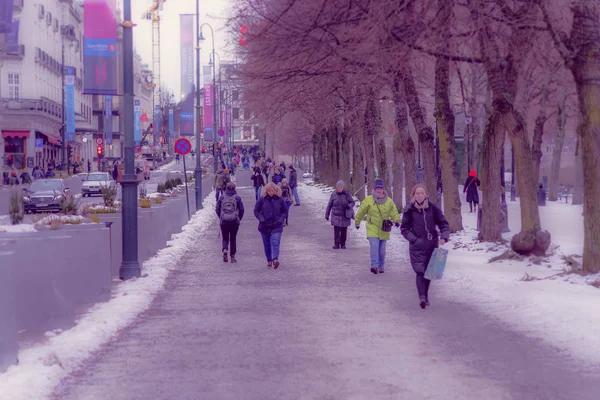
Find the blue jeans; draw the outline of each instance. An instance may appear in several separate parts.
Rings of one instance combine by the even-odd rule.
[[[260,186],[256,187],[255,188],[255,197],[257,201],[259,199],[261,195],[261,191],[262,187]]]
[[[295,202],[296,205],[300,205],[300,200],[298,194],[297,187],[292,187],[294,188],[291,188],[293,196],[294,196]]]
[[[377,267],[383,269],[384,267],[386,251],[386,240],[381,240],[377,238],[368,238],[370,246],[370,251],[371,267]]]
[[[276,233],[266,234],[261,232],[262,237],[263,241],[265,255],[268,262],[279,259],[280,242],[282,233]]]

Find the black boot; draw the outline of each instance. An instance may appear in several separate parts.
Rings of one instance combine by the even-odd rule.
[[[340,245],[339,244],[335,244],[333,247],[333,249],[340,249]]]
[[[234,255],[231,255],[230,258],[231,263],[236,263],[237,261]]]
[[[427,305],[427,301],[425,296],[420,296],[420,307],[423,309],[425,309]]]
[[[226,249],[224,250],[223,251],[223,262],[227,262],[228,260],[228,254]]]
[[[374,274],[378,274],[378,269],[375,267],[371,267],[370,271]]]

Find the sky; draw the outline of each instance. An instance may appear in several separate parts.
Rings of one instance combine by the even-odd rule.
[[[176,99],[180,97],[180,79],[179,14],[196,14],[196,0],[167,0],[164,4],[161,14],[161,83],[173,90]],[[200,23],[209,23],[215,31],[215,42],[216,52],[224,61],[230,59],[225,50],[228,43],[232,41],[224,27],[230,6],[230,0],[200,0]],[[142,15],[152,4],[152,0],[132,0],[132,12],[133,22],[138,25],[134,29],[134,45],[137,53],[141,55],[144,63],[149,64],[152,69],[152,21],[142,19]],[[209,30],[206,26],[203,30],[203,35],[206,39],[201,46],[201,65],[207,65],[212,48],[212,43]],[[118,0],[121,10],[123,1]]]

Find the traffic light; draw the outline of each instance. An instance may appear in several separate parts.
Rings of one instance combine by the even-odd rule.
[[[67,148],[67,160],[72,160],[73,150],[73,148],[69,145]]]
[[[201,153],[205,153],[206,151],[206,150],[203,146],[201,149]]]
[[[103,147],[100,145],[98,145],[97,148],[97,153],[98,157],[102,157],[103,153]]]

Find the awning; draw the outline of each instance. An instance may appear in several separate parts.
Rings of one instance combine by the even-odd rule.
[[[5,139],[10,137],[11,138],[29,138],[30,132],[28,131],[2,131],[3,136]]]
[[[49,143],[53,145],[60,145],[61,143],[61,139],[49,134],[48,134],[38,131],[35,132],[38,133],[46,137],[46,138],[48,142]]]

